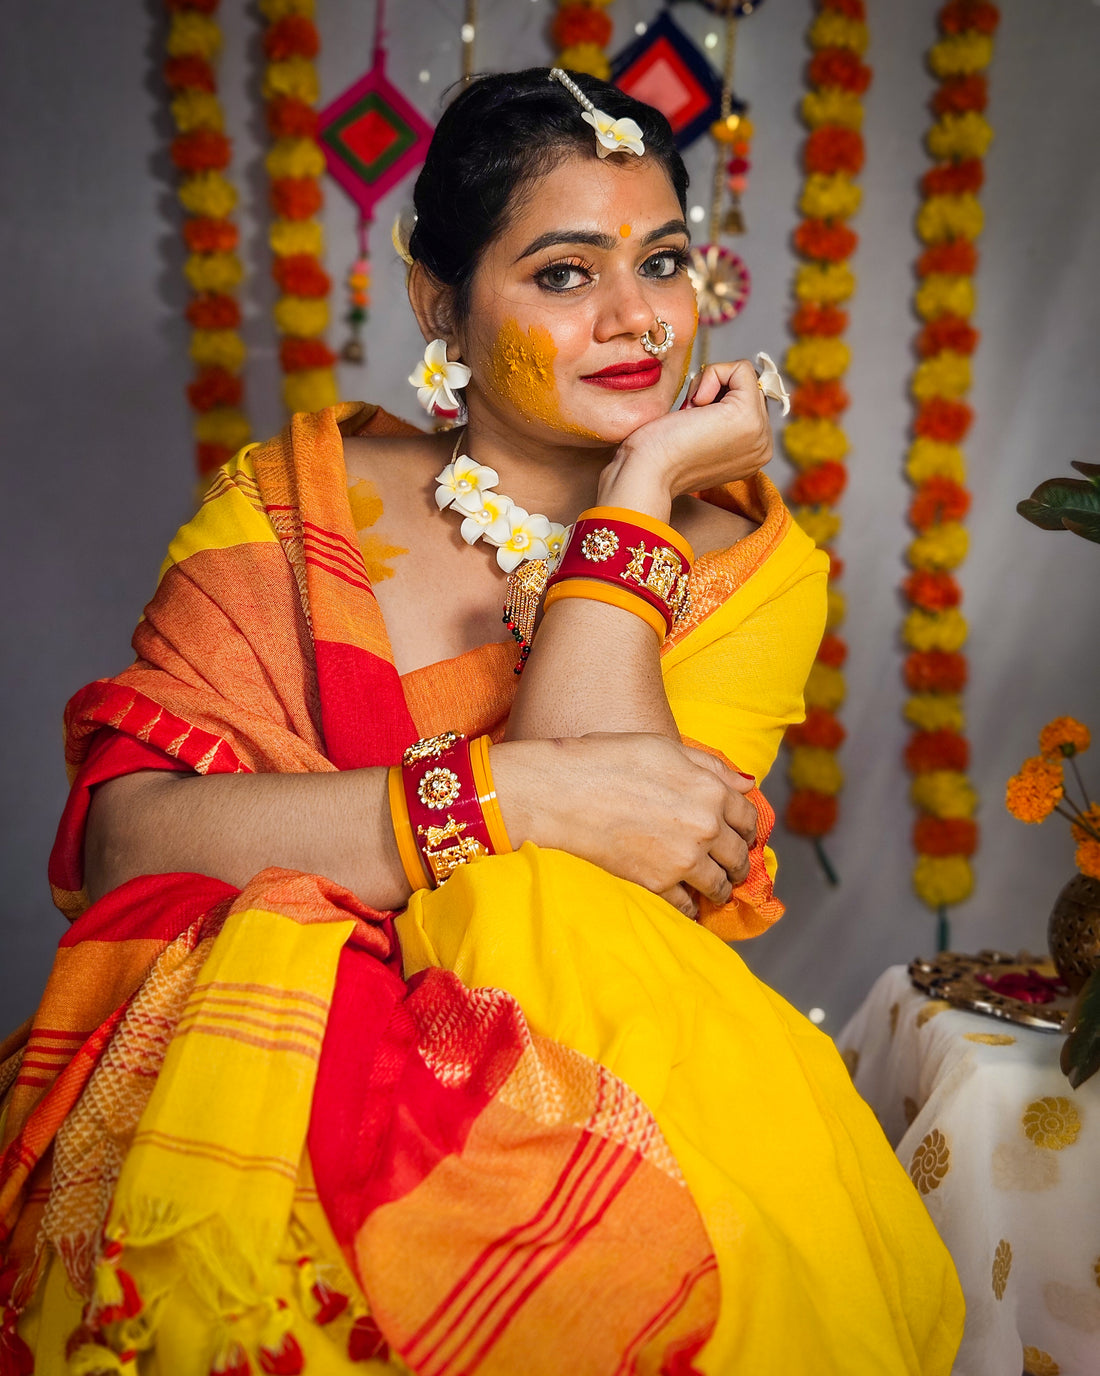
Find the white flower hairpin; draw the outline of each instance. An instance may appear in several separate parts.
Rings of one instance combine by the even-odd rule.
[[[549,73],[549,79],[559,82],[578,102],[583,108],[582,118],[592,126],[595,131],[597,142],[597,155],[602,159],[614,152],[628,152],[638,155],[644,154],[643,130],[635,121],[625,117],[616,119],[597,109],[573,80],[561,68],[552,68]]]
[[[783,380],[774,362],[767,353],[759,352],[756,356],[756,362],[759,369],[758,387],[765,396],[780,402],[782,406],[782,415],[786,416],[791,408],[790,397]]]

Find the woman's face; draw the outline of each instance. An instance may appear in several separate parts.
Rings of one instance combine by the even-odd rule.
[[[548,442],[618,443],[639,426],[668,412],[686,377],[697,317],[695,295],[685,268],[689,238],[679,204],[662,165],[652,158],[617,155],[605,159],[570,156],[528,189],[506,229],[487,247],[472,283],[469,314],[460,339],[463,360],[473,370],[467,397],[472,419],[483,418]],[[676,340],[659,359],[644,351],[640,338],[649,329],[658,344],[663,336],[656,317],[670,325]]]

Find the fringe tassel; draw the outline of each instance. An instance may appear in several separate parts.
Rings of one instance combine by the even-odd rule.
[[[270,1376],[300,1376],[305,1364],[304,1357],[300,1346],[290,1330],[293,1317],[285,1300],[276,1300],[273,1311],[261,1334],[258,1358],[262,1370]]]
[[[210,1376],[251,1376],[252,1369],[246,1351],[240,1343],[230,1338],[220,1349],[210,1369]]]
[[[7,1307],[4,1312],[2,1324],[0,1328],[0,1376],[32,1376],[35,1364],[34,1355],[29,1347],[19,1335],[16,1330],[18,1315],[16,1310]]]
[[[387,1360],[389,1356],[389,1346],[374,1318],[368,1314],[355,1320],[350,1332],[348,1342],[348,1354],[351,1361]]]
[[[302,1255],[297,1260],[299,1297],[303,1312],[321,1327],[331,1322],[346,1310],[350,1301],[349,1296],[328,1286],[318,1274],[315,1264],[308,1255]]]

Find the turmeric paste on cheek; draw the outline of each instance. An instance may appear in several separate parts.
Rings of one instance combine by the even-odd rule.
[[[561,407],[553,366],[557,350],[549,330],[537,325],[529,326],[525,333],[515,320],[507,320],[502,326],[492,349],[490,366],[493,389],[517,411],[552,428],[598,440],[602,437],[566,417]]]

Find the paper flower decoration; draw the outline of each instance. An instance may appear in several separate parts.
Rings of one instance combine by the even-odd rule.
[[[602,159],[614,152],[629,152],[640,156],[645,152],[641,127],[633,120],[625,117],[615,120],[600,110],[594,109],[582,111],[582,119],[589,123],[595,129],[597,142],[597,155]]]
[[[693,249],[690,256],[689,275],[696,291],[700,325],[717,326],[733,320],[744,307],[750,293],[750,278],[748,270],[742,259],[724,246],[716,244],[705,244]]]
[[[514,505],[513,499],[505,495],[492,492],[483,492],[481,508],[465,516],[460,528],[461,537],[469,545],[473,545],[479,539],[486,535],[488,528],[501,520]],[[461,511],[465,509],[456,503],[452,503],[452,508]]]
[[[430,413],[459,413],[462,404],[453,391],[464,387],[470,382],[471,370],[465,364],[447,361],[445,340],[435,339],[428,344],[421,364],[409,377],[410,384],[416,387],[419,402]],[[494,475],[493,482],[498,481]]]
[[[468,455],[459,455],[437,475],[436,503],[441,510],[447,507],[473,515],[485,507],[487,497],[497,495],[487,491],[499,481],[498,474],[490,467],[477,464]]]
[[[486,539],[497,547],[497,563],[504,572],[510,573],[522,562],[537,559],[546,559],[548,555],[548,541],[552,532],[552,524],[545,515],[529,513],[521,507],[513,505],[486,531]]]

